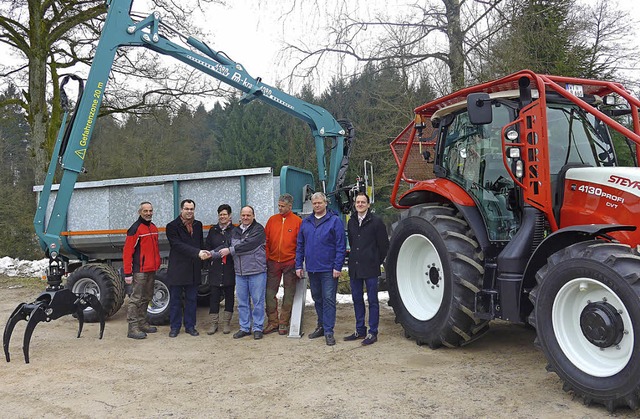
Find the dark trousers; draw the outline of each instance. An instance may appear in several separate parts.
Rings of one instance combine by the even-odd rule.
[[[235,285],[231,285],[227,286],[211,286],[210,303],[210,314],[219,313],[220,305],[220,299],[222,295],[224,295],[225,305],[224,311],[233,312],[235,300]]]
[[[169,287],[170,295],[170,324],[171,330],[180,330],[183,322],[183,314],[184,316],[184,323],[185,329],[191,329],[195,328],[196,322],[197,296],[197,287],[196,283],[191,285],[183,285],[171,286]],[[184,305],[183,302],[183,294],[184,296]]]
[[[365,307],[363,286],[366,285],[369,310],[369,334],[377,335],[378,331],[379,319],[378,283],[378,277],[372,277],[370,278],[350,278],[351,291],[354,307],[356,322],[356,330],[358,334],[362,336],[366,335],[367,331],[365,324]]]

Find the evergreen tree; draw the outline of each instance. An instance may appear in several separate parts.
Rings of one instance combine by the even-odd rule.
[[[28,147],[28,128],[23,110],[16,103],[0,108],[0,232],[0,255],[7,255],[20,258],[35,258],[39,251],[35,238],[33,226],[33,218],[35,211],[35,197],[32,190],[33,180],[33,162],[31,158],[31,151]],[[0,102],[10,103],[20,95],[13,86],[9,86],[7,90],[0,94]]]

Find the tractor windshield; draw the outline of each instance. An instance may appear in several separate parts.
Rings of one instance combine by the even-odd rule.
[[[477,125],[471,124],[466,110],[455,114],[450,125],[446,129],[444,136],[445,143],[440,160],[447,177],[465,189],[475,200],[484,218],[490,240],[503,241],[510,240],[517,230],[518,222],[515,213],[509,209],[507,204],[510,191],[514,185],[503,163],[501,129],[514,118],[514,109],[500,102],[493,102],[493,120],[490,124]]]
[[[550,162],[550,175],[557,175],[565,164],[581,164],[595,167],[616,165],[616,159],[613,146],[606,127],[602,123],[594,124],[595,118],[575,105],[557,104],[548,104],[547,111],[547,128]]]

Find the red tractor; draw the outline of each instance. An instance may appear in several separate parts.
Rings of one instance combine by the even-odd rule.
[[[386,269],[391,304],[407,336],[432,348],[467,345],[488,330],[490,320],[497,319],[534,326],[537,333],[536,343],[546,355],[550,369],[564,381],[564,387],[590,403],[601,403],[611,410],[623,405],[637,410],[640,403],[640,233],[637,228],[640,211],[640,138],[639,101],[618,83],[537,74],[526,70],[498,80],[467,88],[415,108],[415,120],[390,144],[399,167],[391,199],[393,206],[404,210],[393,228]]]

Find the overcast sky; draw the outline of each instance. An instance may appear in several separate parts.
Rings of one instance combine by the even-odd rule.
[[[297,44],[301,42],[313,43],[316,37],[322,36],[330,15],[343,0],[230,0],[225,6],[217,4],[210,6],[206,16],[192,16],[192,23],[204,29],[207,34],[201,38],[215,50],[224,52],[233,60],[244,65],[247,72],[254,77],[261,77],[266,84],[275,85],[282,81],[291,73],[294,62],[281,54],[286,42]],[[351,15],[372,16],[380,10],[391,13],[410,9],[406,5],[412,2],[408,0],[348,0],[348,5]],[[338,72],[337,62],[328,60],[324,63],[324,70],[312,85],[318,91],[322,90]],[[618,2],[618,7],[628,11],[630,15],[640,21],[640,8],[637,1],[628,0],[623,2]],[[151,12],[148,0],[134,0],[133,10],[139,12]],[[584,3],[594,4],[599,0],[578,0]],[[283,86],[284,90],[290,91],[290,86]],[[288,10],[289,14],[283,18],[283,14]],[[629,30],[636,31],[637,25]],[[0,47],[0,53],[7,52]]]
[[[285,42],[311,41],[309,39],[321,35],[298,23],[303,20],[309,22],[308,26],[317,25],[315,29],[326,24],[328,13],[335,9],[335,3],[343,0],[324,0],[320,2],[295,0],[268,1],[264,0],[235,0],[225,7],[218,5],[212,7],[212,16],[207,16],[207,22],[211,22],[211,27],[201,25],[206,29],[212,30],[212,35],[209,39],[210,45],[215,49],[224,51],[237,62],[241,63],[252,76],[261,76],[267,84],[273,84],[284,79],[291,71],[294,62],[283,58],[281,53]],[[365,2],[349,0],[355,13],[359,13],[372,15],[378,10],[398,10],[404,4],[411,4],[411,1],[369,0]],[[290,4],[311,4],[322,3],[321,14],[314,19],[308,16],[301,16],[294,11],[290,17],[282,20],[281,15]],[[633,0],[621,1],[614,0],[610,2],[626,12],[640,24],[640,2]],[[330,63],[322,75],[323,80],[315,81],[324,87],[336,73]],[[577,0],[582,3],[594,5],[599,0]],[[637,24],[629,31],[637,31]],[[317,15],[317,9],[312,12]]]

